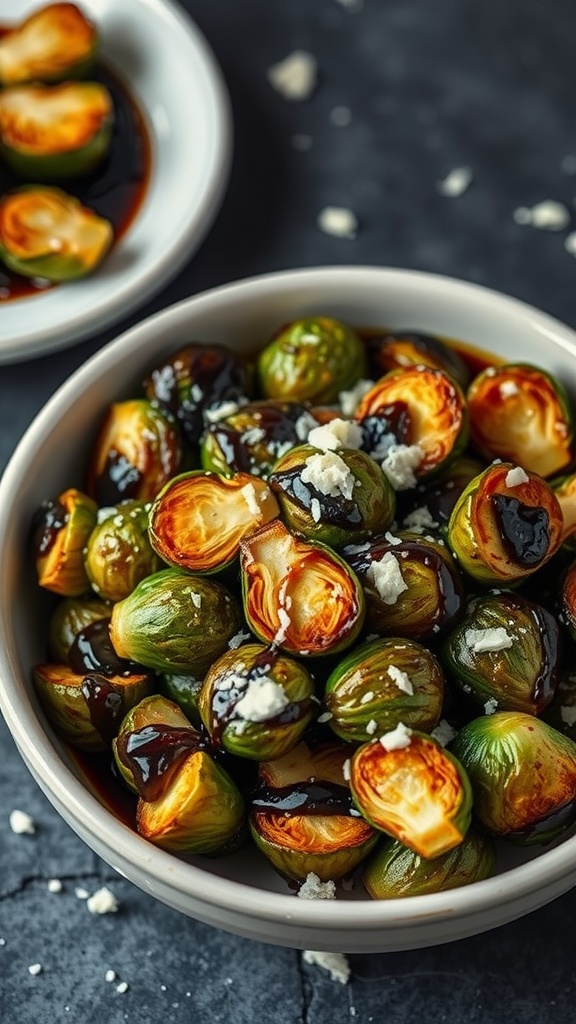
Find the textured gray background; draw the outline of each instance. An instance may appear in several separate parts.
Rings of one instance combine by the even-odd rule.
[[[575,180],[562,160],[576,151],[573,41],[574,3],[566,0],[366,0],[354,9],[332,0],[188,0],[184,4],[204,31],[219,60],[231,94],[235,123],[235,155],[230,187],[210,237],[176,280],[136,315],[104,335],[47,358],[0,368],[0,471],[35,412],[66,376],[119,330],[145,314],[209,286],[262,271],[315,264],[370,263],[436,271],[489,285],[531,302],[576,327],[576,261],[564,248],[565,235],[516,225],[512,210],[552,197],[574,211]],[[230,1024],[340,1024],[344,1022],[511,1024],[570,1024],[576,1020],[576,970],[573,947],[576,894],[570,894],[520,922],[457,944],[402,954],[351,957],[352,981],[345,988],[291,950],[267,947],[202,926],[154,902],[111,871],[59,819],[26,771],[4,726],[0,723],[0,989],[0,1022],[74,1024],[205,1020]],[[299,46],[318,58],[321,79],[308,102],[288,104],[269,87],[265,70]],[[354,241],[327,237],[316,226],[317,212],[327,204],[352,207],[361,225]],[[96,918],[73,893],[78,884],[92,891],[107,882],[121,903],[118,914]],[[453,166],[471,166],[474,181],[456,200],[440,196],[436,184]],[[34,837],[12,834],[7,817],[14,806],[30,812],[38,825]],[[331,109],[347,105],[353,118],[346,128],[330,124]],[[123,995],[103,979],[109,967],[130,986]],[[298,153],[290,141],[295,134],[311,135],[312,149]],[[63,879],[61,894],[46,890],[50,877]],[[10,306],[0,310],[0,330],[9,324]],[[42,963],[42,974],[30,976],[28,965]]]

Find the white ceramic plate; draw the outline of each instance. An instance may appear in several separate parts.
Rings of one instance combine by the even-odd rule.
[[[79,0],[80,7],[99,25],[102,33],[102,57],[128,86],[146,120],[152,143],[151,179],[143,204],[134,221],[96,273],[82,281],[58,286],[47,291],[0,304],[0,363],[18,361],[66,347],[104,328],[150,298],[178,272],[199,246],[216,212],[227,183],[231,150],[231,121],[228,98],[219,69],[204,38],[186,12],[170,0]],[[42,0],[0,0],[0,24],[14,24],[42,4]]]

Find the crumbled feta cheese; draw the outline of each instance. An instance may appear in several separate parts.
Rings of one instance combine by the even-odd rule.
[[[241,436],[240,440],[243,444],[250,445],[255,445],[265,439],[266,435],[266,431],[261,427],[256,426],[246,430]]]
[[[369,735],[373,735],[376,731],[378,726],[376,719],[370,719],[366,726],[366,731]]]
[[[310,445],[323,451],[333,451],[339,448],[359,449],[362,444],[363,436],[360,424],[339,418],[335,418],[327,423],[313,428],[309,433],[307,441]]]
[[[391,751],[399,749],[403,749],[409,746],[411,741],[412,730],[404,725],[403,723],[399,723],[396,728],[383,735],[378,739],[384,750]]]
[[[303,483],[309,483],[322,494],[330,496],[341,496],[351,500],[356,479],[342,458],[335,452],[314,453],[306,459],[300,475]]]
[[[125,981],[121,981],[116,987],[116,991],[121,994],[125,993],[128,989],[128,983]]]
[[[251,482],[241,487],[240,492],[246,503],[251,514],[258,518],[261,518],[261,510],[254,485]]]
[[[343,764],[342,769],[342,773],[345,781],[350,781],[351,775],[351,763],[350,759],[346,759]]]
[[[242,630],[241,630],[229,639],[228,644],[228,649],[236,649],[240,647],[245,641],[249,641],[251,637],[251,634]]]
[[[574,726],[576,723],[576,706],[562,706],[560,709],[561,718],[563,723],[570,727]]]
[[[76,898],[83,900],[87,900],[91,894],[84,887],[77,886],[74,891]]]
[[[321,508],[319,500],[316,498],[312,498],[310,505],[310,511],[314,522],[319,522],[321,518]]]
[[[437,526],[438,524],[433,518],[429,510],[426,506],[422,506],[415,509],[406,516],[403,521],[403,526],[407,529],[414,532],[424,532],[425,529],[429,529]]]
[[[484,707],[485,715],[489,716],[493,714],[497,711],[498,707],[498,700],[495,698],[491,698],[485,702]]]
[[[445,719],[441,719],[439,722],[431,732],[431,736],[441,745],[444,746],[448,745],[457,734],[457,730],[452,727]]]
[[[113,893],[106,887],[102,887],[87,898],[87,907],[91,913],[100,915],[102,914],[115,913],[118,909],[118,903]]]
[[[358,220],[354,212],[348,208],[328,206],[322,209],[318,215],[317,220],[318,225],[323,232],[338,238],[354,239],[358,231]]]
[[[28,966],[28,971],[30,975],[35,976],[40,974],[42,970],[42,965],[39,963],[35,963]]]
[[[326,711],[319,715],[317,719],[317,722],[322,724],[332,719],[333,717],[332,712]]]
[[[391,552],[386,552],[380,560],[372,562],[366,573],[368,580],[373,583],[380,597],[386,605],[391,605],[395,604],[400,594],[409,588],[403,578],[398,558]]]
[[[522,484],[529,482],[529,477],[522,467],[516,466],[507,472],[505,479],[505,485],[509,488],[513,488]]]
[[[56,878],[48,880],[47,886],[48,890],[53,893],[60,893],[63,888],[61,880]]]
[[[346,106],[336,106],[329,112],[329,120],[330,124],[336,127],[346,127],[351,123],[352,117],[350,109]]]
[[[471,184],[473,175],[469,167],[464,166],[454,168],[447,174],[445,178],[437,182],[437,189],[443,196],[455,198],[463,194]]]
[[[468,646],[474,653],[495,652],[509,648],[513,645],[513,640],[504,627],[493,627],[482,629],[467,629],[465,633],[465,641]]]
[[[417,480],[414,471],[420,464],[424,455],[423,449],[418,445],[401,445],[394,443],[389,447],[385,457],[381,464],[381,468],[396,491],[406,490],[416,486]]]
[[[336,885],[332,879],[324,882],[313,872],[309,872],[305,880],[300,887],[297,894],[299,898],[306,899],[335,899]]]
[[[365,692],[360,699],[361,704],[369,703],[374,697],[374,691],[370,690]]]
[[[402,544],[402,539],[393,535],[390,531],[386,531],[384,535],[385,540],[390,544],[396,546]]]
[[[409,695],[413,695],[414,691],[413,685],[409,677],[405,672],[394,665],[389,665],[387,669],[387,674],[395,683],[399,690]]]
[[[234,716],[250,722],[263,722],[277,715],[288,705],[289,701],[283,686],[267,676],[262,676],[250,680],[241,698],[236,703],[234,707]]]
[[[519,388],[517,384],[514,380],[504,380],[499,386],[500,395],[504,398],[512,397],[519,394]]]
[[[117,976],[116,972],[114,970],[110,969],[106,971],[105,978],[106,982],[111,983],[116,980]]]
[[[345,984],[349,981],[351,972],[349,963],[345,955],[340,953],[304,950],[302,956],[305,962],[310,965],[321,967],[329,972],[332,980]]]
[[[540,229],[554,231],[560,231],[566,228],[570,221],[570,212],[564,205],[554,200],[549,199],[540,202],[531,207],[521,206],[514,210],[513,217],[517,224],[530,226]]]
[[[294,51],[279,62],[268,68],[267,77],[272,86],[284,99],[292,101],[300,101],[308,99],[315,89],[317,80],[317,60],[312,54],[299,49]]]
[[[238,403],[231,400],[227,400],[204,410],[204,415],[207,421],[211,423],[215,423],[236,413],[239,409]]]
[[[202,603],[202,597],[201,593],[194,591],[190,591],[190,598],[192,603],[195,607],[199,609]]]
[[[34,834],[36,830],[33,818],[25,812],[18,809],[15,809],[10,812],[9,821],[10,827],[13,832],[17,834]]]
[[[280,607],[278,611],[279,627],[274,637],[273,641],[276,645],[280,645],[285,641],[288,628],[290,627],[291,621],[290,617],[285,609]]]
[[[367,379],[361,379],[350,389],[339,392],[338,399],[341,410],[344,416],[352,418],[362,399],[374,385],[374,381]]]
[[[98,525],[104,522],[109,518],[116,514],[116,507],[104,506],[97,510],[96,521]]]
[[[295,429],[296,435],[300,441],[306,441],[311,430],[318,426],[318,422],[312,414],[306,411],[299,416],[295,422]]]

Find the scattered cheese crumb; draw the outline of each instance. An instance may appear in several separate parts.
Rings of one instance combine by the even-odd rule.
[[[437,188],[440,193],[447,197],[454,198],[463,194],[471,184],[473,175],[469,167],[464,166],[455,168],[449,172],[443,180],[437,182]]]
[[[18,809],[15,809],[10,812],[9,821],[10,827],[15,834],[34,834],[36,830],[33,818],[25,812]]]
[[[435,728],[431,732],[431,736],[443,747],[448,745],[457,734],[457,730],[452,727],[445,719],[441,719]]]
[[[317,722],[322,724],[332,719],[334,715],[330,711],[326,711],[321,714],[317,717]]]
[[[76,887],[74,891],[77,898],[83,900],[87,900],[91,894],[85,888],[81,887]]]
[[[309,433],[307,441],[310,445],[323,451],[334,451],[339,448],[359,449],[362,444],[363,436],[360,424],[340,418],[335,418],[327,423],[313,428]]]
[[[306,411],[300,415],[295,422],[295,429],[296,435],[300,441],[306,441],[311,430],[319,424],[313,415],[307,411]]]
[[[389,606],[395,604],[400,594],[409,588],[403,578],[398,558],[391,552],[386,552],[380,560],[372,562],[366,573],[367,579],[373,583],[382,601]]]
[[[493,714],[497,711],[498,705],[498,700],[495,698],[491,698],[485,702],[484,707],[485,714],[489,716]]]
[[[239,631],[239,632],[232,636],[228,642],[228,649],[236,649],[240,647],[244,642],[250,640],[251,634],[242,630]]]
[[[424,455],[423,449],[418,445],[405,445],[391,444],[381,464],[381,468],[394,488],[398,491],[410,489],[416,486],[417,480],[414,471],[420,464]]]
[[[336,885],[333,880],[321,881],[319,877],[313,872],[309,872],[300,887],[297,894],[299,898],[306,899],[334,899],[336,892]]]
[[[128,983],[124,981],[121,981],[116,987],[116,991],[121,994],[125,993],[128,989]]]
[[[365,692],[360,699],[361,704],[369,703],[374,697],[374,691],[370,690]]]
[[[494,628],[476,629],[467,629],[465,633],[465,641],[469,648],[475,653],[494,652],[509,648],[513,645],[513,640],[504,627],[492,627]]]
[[[106,887],[102,887],[94,892],[87,900],[87,905],[90,912],[96,914],[102,914],[115,913],[118,909],[118,903],[113,893]]]
[[[422,506],[415,509],[406,516],[403,521],[403,526],[407,529],[414,532],[424,532],[424,530],[436,527],[438,524],[433,518],[429,510],[426,506]]]
[[[560,231],[566,228],[570,221],[570,213],[564,205],[554,200],[548,199],[536,204],[531,208],[523,206],[514,210],[513,217],[516,223],[520,225],[526,225],[545,230]]]
[[[574,726],[576,723],[576,707],[562,706],[560,711],[562,722],[570,727]]]
[[[389,751],[406,748],[410,745],[412,730],[399,722],[395,729],[390,731],[379,738],[379,742],[385,750]]]
[[[321,967],[329,972],[332,980],[345,984],[349,981],[351,972],[349,963],[345,955],[340,953],[304,950],[302,956],[306,963],[315,966]]]
[[[273,643],[280,646],[286,640],[287,631],[291,624],[291,619],[287,612],[284,608],[280,607],[278,611],[279,627],[273,639]]]
[[[35,976],[41,973],[42,969],[42,965],[39,963],[33,963],[28,968],[30,975]]]
[[[378,725],[376,719],[369,719],[371,720],[367,723],[365,731],[370,735],[372,735],[376,732]]]
[[[358,220],[354,212],[348,208],[328,206],[322,209],[319,214],[317,220],[318,225],[323,232],[329,235],[340,238],[353,239],[357,236],[358,228]]]
[[[241,487],[240,492],[246,503],[251,514],[257,518],[261,518],[261,510],[254,485],[251,482]]]
[[[413,695],[414,691],[413,685],[407,674],[393,665],[389,665],[387,670],[387,674],[395,683],[398,688],[399,689],[409,695]]]
[[[350,389],[339,392],[338,399],[341,410],[344,416],[352,418],[362,399],[374,385],[374,381],[367,379],[361,379]]]
[[[47,886],[48,890],[53,893],[60,893],[63,887],[60,879],[54,878],[48,881]]]
[[[330,111],[329,118],[329,123],[336,127],[345,127],[350,124],[352,117],[350,109],[345,106],[336,106]]]
[[[499,389],[501,397],[505,398],[512,397],[518,394],[520,390],[517,384],[514,380],[505,380],[500,384]]]
[[[510,470],[509,470],[505,478],[505,485],[509,488],[513,488],[522,484],[529,482],[529,477],[521,466],[517,466]]]
[[[236,413],[239,409],[239,404],[231,400],[227,400],[204,410],[204,416],[209,423],[215,423]]]
[[[351,762],[349,758],[344,761],[342,768],[342,773],[345,781],[350,781],[351,775]]]
[[[300,474],[301,479],[303,483],[309,483],[322,494],[330,496],[341,496],[347,499],[351,499],[356,480],[354,475],[340,456],[332,451],[316,453],[308,457]]]
[[[106,982],[111,983],[116,980],[117,976],[116,972],[114,970],[110,969],[106,971],[105,978]]]
[[[302,101],[310,97],[315,88],[317,80],[317,59],[311,54],[302,50],[295,50],[281,61],[268,68],[267,77],[272,86],[284,99],[292,101]]]
[[[289,700],[282,685],[265,676],[250,679],[242,696],[234,706],[234,716],[250,722],[263,722],[279,714],[289,704]]]

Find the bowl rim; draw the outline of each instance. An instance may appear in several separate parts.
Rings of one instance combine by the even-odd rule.
[[[151,882],[167,883],[188,898],[264,921],[290,920],[291,924],[383,930],[433,917],[437,922],[485,910],[487,905],[513,903],[528,892],[554,884],[574,871],[576,856],[576,836],[571,836],[529,861],[483,881],[442,892],[387,901],[359,900],[298,900],[293,894],[275,892],[214,874],[151,845],[122,822],[94,796],[61,759],[55,753],[49,730],[30,703],[30,711],[19,707],[17,652],[9,612],[0,598],[0,708],[22,757],[35,777],[40,776],[46,796],[59,807],[67,808],[66,820],[83,835],[97,830],[119,857],[143,870]],[[5,547],[10,519],[10,496],[19,485],[29,458],[50,428],[78,400],[78,396],[113,364],[118,353],[129,353],[183,314],[195,314],[216,307],[220,299],[255,298],[263,291],[287,291],[323,281],[333,286],[356,280],[393,287],[399,285],[454,294],[463,302],[489,306],[493,313],[529,319],[537,331],[571,354],[576,363],[576,331],[527,303],[487,287],[453,277],[416,270],[365,265],[328,266],[297,268],[256,275],[211,288],[156,312],[107,343],[65,381],[39,411],[17,445],[0,481],[0,552]]]

